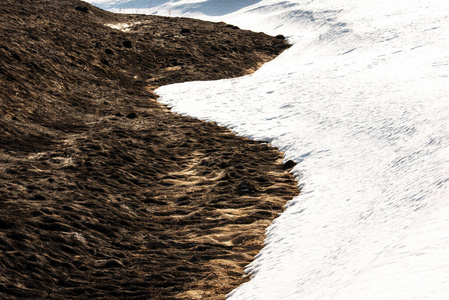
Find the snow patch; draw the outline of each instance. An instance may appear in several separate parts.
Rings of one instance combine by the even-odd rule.
[[[130,31],[130,28],[136,25],[141,24],[141,22],[134,22],[132,23],[123,23],[109,24],[105,24],[105,26],[107,26],[113,29],[122,30],[120,31],[126,32]]]

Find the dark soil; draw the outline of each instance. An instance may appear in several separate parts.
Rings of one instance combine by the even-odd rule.
[[[281,212],[284,203],[298,193],[294,179],[282,164],[282,154],[268,145],[239,137],[216,125],[176,115],[157,102],[152,90],[160,85],[190,80],[208,80],[247,74],[288,47],[283,39],[241,30],[231,25],[187,19],[137,15],[115,15],[76,0],[0,0],[0,299],[116,299],[221,298],[245,280],[243,269],[261,249],[266,226]],[[104,24],[135,23],[128,32],[119,31]]]

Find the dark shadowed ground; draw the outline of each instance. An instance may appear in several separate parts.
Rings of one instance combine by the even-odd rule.
[[[152,90],[160,85],[190,80],[208,80],[247,74],[288,47],[283,39],[241,30],[230,25],[186,19],[136,15],[113,15],[76,0],[0,0],[0,298],[63,299],[121,298],[125,299],[220,298],[244,281],[243,268],[261,248],[266,226],[282,211],[282,206],[298,192],[295,181],[282,162],[282,154],[270,146],[239,137],[218,126],[174,114],[157,102]],[[104,25],[120,23],[134,23],[126,33]]]

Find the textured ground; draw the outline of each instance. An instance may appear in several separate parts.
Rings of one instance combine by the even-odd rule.
[[[288,47],[284,40],[242,30],[223,23],[216,24],[189,19],[134,15],[113,15],[76,0],[31,0],[16,1],[0,0],[0,298],[68,299],[115,298],[138,299],[201,298],[220,298],[244,281],[243,268],[261,248],[265,228],[282,209],[283,204],[297,193],[296,184],[282,160],[282,155],[270,146],[238,137],[218,126],[174,114],[157,102],[152,90],[163,84],[192,80],[216,79],[247,74]],[[104,24],[133,24],[126,33]]]

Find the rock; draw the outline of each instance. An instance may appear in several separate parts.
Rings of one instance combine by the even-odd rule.
[[[138,117],[136,113],[134,112],[130,113],[126,116],[126,117],[130,119],[134,119]]]
[[[78,6],[74,8],[79,11],[84,13],[88,13],[89,11],[90,10],[86,7]]]
[[[128,40],[123,42],[123,46],[126,48],[132,48],[132,42]]]
[[[289,160],[283,164],[283,170],[286,170],[291,169],[296,166],[296,164],[293,160]]]
[[[32,200],[36,200],[41,201],[46,200],[46,197],[40,194],[37,194],[33,196]]]
[[[228,23],[225,27],[233,29],[241,29],[239,27],[234,25],[229,24]]]

